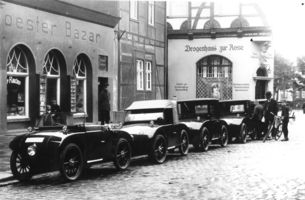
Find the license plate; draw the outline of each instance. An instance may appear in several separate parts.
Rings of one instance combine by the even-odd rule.
[[[30,137],[32,138],[27,138],[25,141],[25,143],[42,143],[44,139],[45,138],[39,137]]]

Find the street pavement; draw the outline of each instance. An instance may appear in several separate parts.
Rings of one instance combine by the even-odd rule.
[[[289,123],[289,129],[290,133],[288,142],[270,140],[265,142],[259,141],[250,141],[245,144],[230,144],[225,148],[215,145],[207,152],[196,152],[192,151],[186,156],[171,155],[163,165],[153,165],[145,158],[133,160],[132,165],[125,171],[117,172],[111,163],[97,165],[90,169],[80,180],[73,182],[63,182],[58,172],[51,173],[34,177],[30,183],[21,183],[14,181],[0,181],[0,199],[114,199],[176,199],[237,200],[254,199],[305,200],[305,163],[304,159],[305,145],[305,133],[303,129],[305,120],[305,115],[300,111],[296,111],[296,120]],[[1,170],[8,171],[8,158],[7,152],[1,152]]]

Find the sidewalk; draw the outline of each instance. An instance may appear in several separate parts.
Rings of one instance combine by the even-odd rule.
[[[1,162],[0,169],[0,187],[4,183],[12,181],[14,179],[10,170],[10,156],[12,151],[11,150],[9,147],[9,144],[12,139],[16,136],[26,132],[26,129],[19,129],[17,130],[12,131],[8,131],[4,134],[1,134],[0,137],[0,164]]]

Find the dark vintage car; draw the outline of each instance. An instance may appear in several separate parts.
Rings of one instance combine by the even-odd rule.
[[[21,181],[28,181],[33,175],[52,171],[59,170],[66,180],[75,180],[80,177],[84,169],[95,163],[105,161],[113,161],[115,165],[118,169],[124,169],[128,167],[131,159],[131,148],[130,143],[131,139],[130,135],[119,130],[113,132],[107,127],[100,125],[91,125],[82,123],[78,124],[73,124],[73,118],[71,114],[60,113],[60,123],[49,123],[46,116],[41,117],[39,121],[39,126],[33,128],[29,127],[27,133],[17,136],[11,141],[9,145],[12,150],[10,162],[11,170],[15,178]]]
[[[241,143],[246,143],[249,132],[251,126],[252,128],[252,118],[251,120],[253,109],[253,105],[251,105],[251,101],[249,100],[223,100],[219,101],[221,119],[225,121],[228,124],[229,138],[230,141],[237,141]]]
[[[189,142],[188,135],[188,128],[183,124],[178,121],[176,102],[169,100],[148,100],[146,101],[135,101],[126,109],[125,120],[120,130],[129,133],[133,138],[132,148],[133,156],[136,156],[148,154],[149,158],[156,163],[163,163],[166,159],[168,151],[174,151],[178,149],[181,155],[186,155],[188,152],[188,146]]]
[[[223,147],[227,145],[228,141],[228,134],[227,125],[224,120],[219,119],[219,113],[218,100],[210,98],[200,98],[202,99],[180,100],[178,102],[178,106],[179,120],[185,124],[189,128],[190,132],[190,143],[197,149],[203,151],[208,151],[209,145],[213,142],[217,142]]]

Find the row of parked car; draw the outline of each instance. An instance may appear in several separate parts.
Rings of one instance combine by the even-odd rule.
[[[176,101],[170,100],[160,100],[134,101],[126,110],[124,122],[118,127],[90,124],[72,124],[71,114],[61,114],[61,121],[53,125],[43,126],[29,128],[28,132],[13,139],[10,144],[12,151],[10,162],[12,174],[20,181],[26,181],[36,174],[52,171],[59,170],[64,178],[68,180],[77,180],[85,169],[98,162],[113,161],[117,169],[125,169],[129,166],[132,156],[147,155],[152,162],[160,164],[164,162],[169,152],[174,152],[187,155],[191,144],[197,151],[208,151],[210,144],[218,144],[223,147],[230,141],[246,142],[249,135],[253,134],[251,130],[253,103],[248,100],[226,100],[206,99],[197,99]]]

